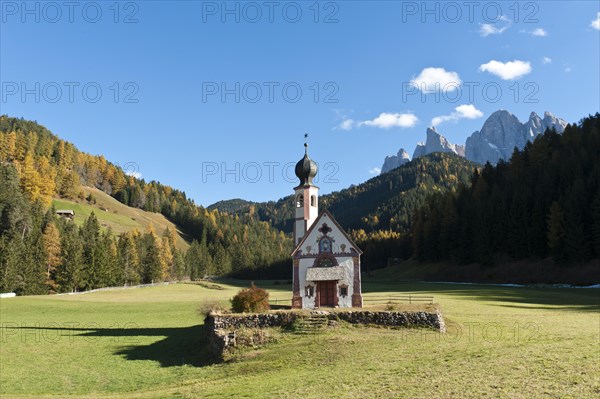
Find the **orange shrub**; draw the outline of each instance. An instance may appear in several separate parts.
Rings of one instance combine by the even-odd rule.
[[[239,291],[231,300],[233,311],[239,313],[245,312],[246,313],[262,312],[270,309],[269,302],[269,293],[264,289],[257,287],[253,282],[250,287]]]

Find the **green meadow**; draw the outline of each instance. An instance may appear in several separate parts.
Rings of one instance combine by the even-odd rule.
[[[277,331],[277,341],[264,346],[239,350],[222,362],[211,359],[203,348],[203,318],[198,312],[203,302],[221,301],[225,304],[246,282],[227,281],[221,284],[222,290],[189,284],[105,291],[76,295],[0,298],[0,396],[4,398],[60,397],[109,398],[324,398],[328,397],[389,398],[597,398],[600,394],[600,289],[560,289],[441,284],[393,281],[383,275],[364,282],[365,299],[407,293],[434,296],[444,315],[448,329],[446,335],[427,330],[371,328],[345,325],[310,336]],[[269,290],[272,298],[287,299],[291,297],[289,285],[259,282]]]

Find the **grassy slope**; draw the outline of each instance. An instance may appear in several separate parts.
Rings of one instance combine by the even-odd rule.
[[[469,398],[500,397],[592,398],[600,393],[598,289],[542,289],[446,285],[372,280],[363,284],[367,297],[396,292],[416,292],[433,295],[442,308],[450,331],[445,335],[419,330],[396,330],[347,327],[315,336],[284,334],[278,343],[243,351],[227,363],[211,364],[201,347],[202,321],[196,311],[202,300],[228,300],[239,287],[227,285],[225,290],[214,290],[186,284],[68,296],[21,297],[0,300],[2,331],[0,355],[0,394],[4,397],[64,396],[111,397],[286,397],[290,398],[343,397]],[[290,297],[289,286],[267,286],[276,298]]]
[[[84,187],[86,195],[90,193],[96,198],[96,204],[89,204],[85,201],[74,201],[62,199],[54,199],[53,204],[56,210],[63,209],[70,209],[76,211],[75,223],[81,225],[90,214],[94,212],[102,226],[106,228],[110,227],[115,234],[117,234],[134,229],[138,229],[142,232],[146,230],[149,225],[153,225],[158,235],[162,235],[167,226],[178,233],[177,247],[183,250],[187,249],[189,245],[184,239],[182,233],[177,229],[176,225],[165,218],[162,214],[149,212],[127,206],[119,202],[105,193],[97,189],[88,187]]]

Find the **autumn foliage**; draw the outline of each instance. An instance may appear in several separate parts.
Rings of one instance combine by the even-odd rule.
[[[266,311],[270,309],[269,302],[269,293],[264,289],[257,287],[253,282],[250,287],[239,291],[231,300],[233,311],[239,313],[253,313]]]

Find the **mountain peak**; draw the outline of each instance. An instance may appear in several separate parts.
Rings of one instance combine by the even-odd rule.
[[[397,154],[398,155],[386,156],[384,163],[381,169],[381,174],[386,173],[393,169],[397,168],[409,162],[410,158],[409,154],[403,149],[405,148],[400,148]]]
[[[451,143],[433,127],[429,127],[426,131],[426,143],[418,143],[413,155],[413,159],[435,152],[451,152],[464,157],[464,147],[459,145],[455,145]]]
[[[493,113],[485,122],[481,130],[472,134],[466,141],[466,156],[469,160],[483,164],[486,162],[497,163],[500,159],[509,160],[515,147],[521,149],[525,146],[528,141],[533,141],[538,135],[542,134],[548,129],[554,129],[559,133],[563,133],[566,122],[546,111],[543,119],[535,112],[531,112],[527,123],[521,123],[517,117],[509,112],[504,110],[500,110]]]

